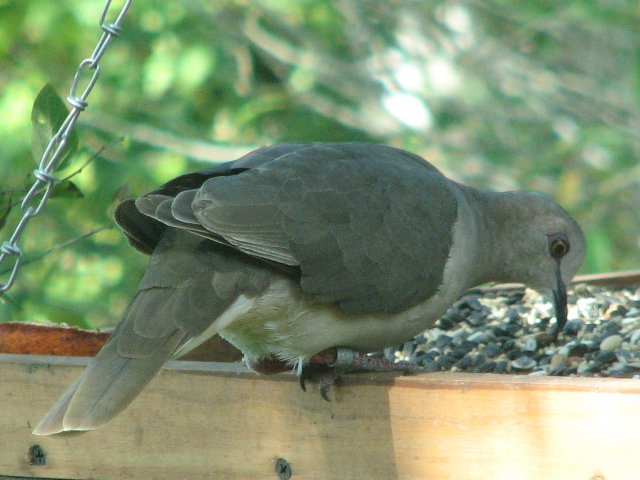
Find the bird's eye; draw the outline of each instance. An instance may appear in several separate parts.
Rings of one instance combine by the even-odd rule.
[[[551,255],[554,259],[559,259],[566,255],[570,248],[569,242],[564,234],[558,234],[554,235],[549,235],[549,251]]]

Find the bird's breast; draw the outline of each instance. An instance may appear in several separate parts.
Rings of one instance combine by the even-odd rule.
[[[262,358],[277,358],[294,364],[307,359],[326,348],[340,346],[371,352],[404,342],[423,331],[445,312],[460,293],[450,290],[438,292],[427,301],[403,312],[391,315],[379,314],[354,314],[343,311],[337,305],[320,303],[302,292],[296,284],[282,278],[271,284],[268,290],[254,300],[240,297],[230,309],[239,313],[220,331],[220,335],[242,350],[248,360],[256,361]]]

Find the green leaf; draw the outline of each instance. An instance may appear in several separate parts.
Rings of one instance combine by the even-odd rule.
[[[39,93],[34,103],[31,117],[33,130],[32,135],[31,149],[36,162],[40,161],[53,135],[58,132],[59,128],[63,124],[69,113],[65,103],[50,84],[46,84]],[[64,168],[72,156],[77,152],[79,143],[78,135],[73,130],[67,139],[67,143],[58,164],[57,169]]]
[[[51,198],[84,198],[84,195],[78,187],[72,182],[67,180],[56,184],[53,189],[51,196]]]
[[[5,225],[8,217],[12,207],[12,198],[9,193],[8,198],[6,205],[0,205],[0,231]],[[4,199],[4,197],[8,195],[4,193],[0,193],[0,199]]]

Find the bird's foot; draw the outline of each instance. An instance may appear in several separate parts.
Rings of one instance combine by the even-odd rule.
[[[339,383],[341,372],[336,369],[325,364],[316,363],[304,365],[300,374],[299,380],[301,389],[306,392],[306,382],[309,380],[319,382],[319,390],[322,398],[326,401],[330,402],[331,400],[328,394],[331,386]]]
[[[347,373],[370,372],[386,372],[399,371],[405,373],[416,373],[420,370],[417,365],[407,362],[392,362],[383,357],[373,357],[364,352],[341,347],[334,347],[322,351],[310,358],[308,363],[301,368],[300,383],[302,390],[306,392],[306,380],[317,380],[322,398],[327,401],[331,401],[328,395],[329,388],[339,381],[341,374]]]

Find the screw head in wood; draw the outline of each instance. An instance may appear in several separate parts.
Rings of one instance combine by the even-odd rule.
[[[289,480],[292,475],[292,469],[290,464],[284,458],[279,458],[276,462],[275,469],[279,479],[282,480]]]

